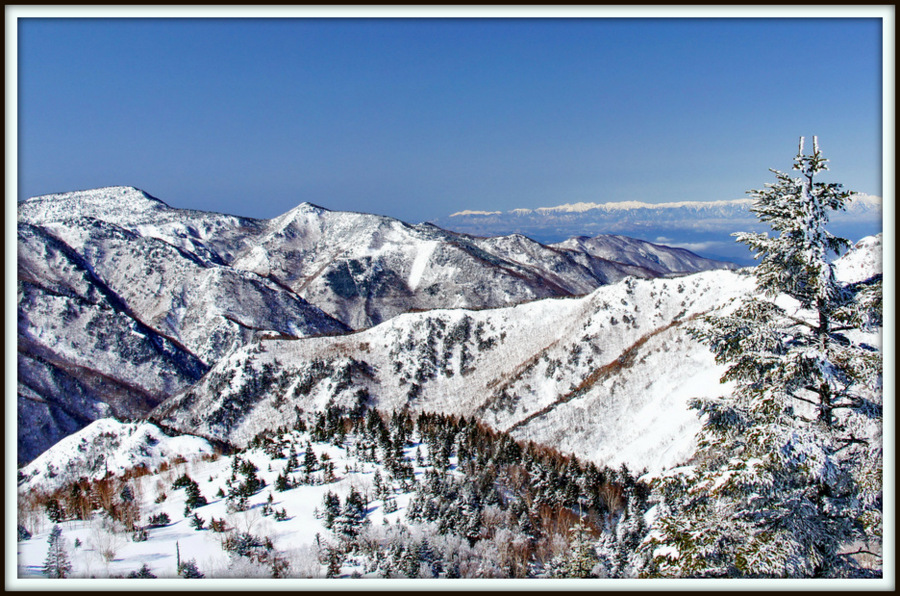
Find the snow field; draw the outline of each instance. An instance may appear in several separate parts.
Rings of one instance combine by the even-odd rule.
[[[191,437],[176,437],[171,444],[180,448],[179,454],[193,458],[186,462],[174,464],[165,471],[131,480],[135,495],[140,501],[140,519],[144,524],[150,516],[166,513],[172,522],[164,527],[150,528],[147,541],[133,542],[128,532],[113,531],[114,523],[96,511],[91,521],[71,520],[60,523],[73,567],[72,578],[105,578],[126,576],[146,564],[158,578],[176,578],[178,552],[182,562],[193,559],[200,571],[209,577],[271,577],[271,570],[230,555],[221,548],[226,534],[209,530],[210,519],[224,519],[228,528],[271,539],[276,551],[287,558],[294,573],[311,577],[324,577],[325,568],[317,560],[317,543],[333,543],[333,536],[316,515],[323,507],[324,495],[330,491],[338,495],[343,503],[353,486],[359,493],[371,495],[374,472],[379,469],[385,478],[385,469],[378,464],[362,462],[342,447],[324,443],[311,443],[318,460],[326,453],[334,465],[336,481],[318,485],[300,485],[282,492],[274,491],[275,480],[284,468],[286,457],[272,459],[259,448],[238,455],[258,466],[257,476],[267,485],[249,499],[247,511],[228,511],[225,498],[215,495],[230,476],[233,456],[201,456],[204,441]],[[47,539],[54,524],[41,515],[33,520],[31,539],[18,542],[18,574],[21,579],[42,577],[41,569],[47,552]],[[185,489],[172,489],[172,482],[185,473],[197,483],[208,504],[192,510],[206,522],[206,529],[197,531],[184,515]],[[383,502],[369,498],[367,520],[370,525],[397,524],[403,517],[412,493],[399,492],[394,495],[399,509],[390,513],[383,511]],[[285,509],[288,517],[282,522],[261,513],[271,493],[273,510]],[[308,433],[295,433],[298,456],[302,459]],[[427,456],[427,445],[417,444],[405,449],[405,454],[413,463],[416,447]],[[113,421],[97,421],[90,430],[96,431],[119,424]],[[115,462],[132,461],[115,451],[111,459]],[[346,576],[359,570],[350,561],[344,571]],[[414,466],[416,477],[423,475],[424,468]],[[104,550],[114,553],[113,558],[103,557]],[[158,462],[160,458],[154,456],[143,463]],[[166,494],[165,501],[156,502],[160,494]],[[80,435],[72,435],[72,441],[80,441]],[[126,445],[118,451],[129,453]],[[76,538],[82,544],[75,549]]]

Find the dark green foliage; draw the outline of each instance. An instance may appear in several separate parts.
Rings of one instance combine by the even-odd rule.
[[[196,483],[186,474],[183,474],[174,481],[172,485],[172,489],[175,490],[186,487],[192,484]]]
[[[264,540],[248,532],[235,532],[228,535],[222,543],[222,548],[227,552],[244,557],[260,559],[265,558],[267,552],[272,550],[272,544],[268,539]]]
[[[17,524],[17,541],[23,541],[31,539],[32,535],[22,524]]]
[[[186,518],[192,510],[207,504],[207,499],[203,497],[199,489],[197,482],[190,478],[187,474],[184,474],[173,482],[172,488],[177,490],[184,487],[186,496],[185,511]]]
[[[338,577],[344,560],[344,556],[340,549],[332,547],[327,547],[325,556],[327,565],[326,574],[326,578],[333,578]]]
[[[163,512],[153,515],[148,518],[148,527],[153,528],[157,527],[161,527],[169,525],[171,521],[167,513]]]
[[[197,567],[195,560],[191,559],[180,564],[178,568],[178,573],[183,577],[189,579],[199,579],[204,577]]]
[[[205,520],[196,513],[194,513],[190,520],[190,525],[195,528],[195,530],[199,531],[204,529]]]
[[[58,525],[54,525],[50,533],[48,540],[48,552],[42,570],[44,575],[50,578],[66,578],[72,569],[72,566],[69,560],[64,538],[62,536],[62,531]]]
[[[130,572],[127,577],[134,579],[147,579],[156,578],[157,576],[153,574],[148,565],[145,562],[139,570],[133,571]]]
[[[62,507],[57,499],[50,499],[45,505],[45,509],[47,516],[53,523],[58,523],[64,520],[64,512]]]
[[[203,497],[196,482],[194,482],[186,487],[186,506],[191,509],[194,509],[206,505],[207,501],[205,497]]]
[[[353,537],[357,535],[361,526],[365,520],[366,512],[362,496],[356,491],[355,487],[351,487],[350,492],[345,501],[343,506],[340,510],[340,515],[334,519],[334,528],[336,532],[347,537]],[[327,505],[333,508],[334,505],[340,501],[333,501]]]
[[[257,476],[258,467],[249,460],[242,460],[237,454],[232,461],[232,473],[226,484],[228,488],[227,497],[229,507],[241,512],[246,509],[249,497],[255,494],[265,487],[265,481]]]
[[[335,521],[341,513],[341,505],[340,498],[331,491],[328,491],[323,498],[324,504],[323,517],[325,528],[332,529]]]
[[[317,470],[319,466],[319,462],[312,448],[311,444],[307,443],[307,446],[304,455],[304,466],[308,474]]]
[[[292,488],[292,484],[289,477],[285,473],[281,473],[276,479],[274,486],[274,490],[278,492],[282,492],[288,490]]]

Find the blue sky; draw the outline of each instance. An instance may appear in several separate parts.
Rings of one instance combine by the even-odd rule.
[[[271,218],[306,200],[329,208],[381,213],[417,223],[464,209],[502,210],[573,202],[714,200],[738,198],[774,179],[767,168],[789,169],[799,135],[818,135],[824,155],[831,160],[830,178],[860,192],[881,195],[882,98],[881,21],[876,19],[20,19],[18,27],[19,198],[108,185],[134,185],[174,206]]]

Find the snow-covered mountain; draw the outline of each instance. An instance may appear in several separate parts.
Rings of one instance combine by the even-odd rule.
[[[674,248],[636,240],[627,236],[609,235],[602,235],[594,237],[578,236],[554,245],[555,247],[573,249],[595,257],[614,260],[621,263],[634,265],[649,269],[660,276],[676,272],[692,272],[710,269],[711,260],[697,255],[683,248]],[[716,268],[729,269],[738,268],[733,263],[721,261]]]
[[[550,445],[609,466],[624,462],[638,468],[668,466],[691,454],[690,439],[700,424],[684,404],[688,397],[722,391],[716,382],[721,372],[708,351],[685,337],[681,328],[694,317],[751,291],[754,280],[747,274],[717,271],[670,279],[639,280],[633,278],[598,289],[584,298],[544,300],[507,308],[480,311],[444,310],[407,314],[357,334],[299,340],[268,339],[238,350],[223,358],[200,382],[161,405],[151,417],[175,429],[211,437],[228,437],[240,446],[259,432],[290,418],[298,407],[306,411],[338,406],[352,409],[366,403],[387,411],[412,409],[474,416],[517,437]]]
[[[543,242],[559,242],[571,237],[582,235],[620,234],[685,248],[704,256],[736,262],[743,265],[753,265],[752,254],[742,245],[736,244],[730,234],[740,231],[767,231],[750,210],[752,198],[705,202],[691,201],[652,203],[630,201],[599,203],[585,202],[532,209],[515,209],[508,211],[459,211],[434,222],[444,228],[470,234],[495,235],[522,233]],[[846,211],[833,214],[830,232],[845,238],[858,238],[879,233],[882,229],[882,198],[873,195],[855,194]]]
[[[582,298],[550,299],[494,310],[437,310],[403,315],[365,331],[346,336],[299,339],[267,338],[229,354],[195,385],[155,409],[152,418],[171,428],[215,438],[227,437],[240,446],[261,431],[281,424],[299,410],[312,411],[341,407],[351,411],[366,404],[388,411],[427,411],[474,416],[518,438],[546,444],[608,466],[621,464],[658,471],[689,458],[700,420],[686,405],[688,398],[719,395],[728,389],[718,383],[724,368],[716,364],[709,349],[691,339],[683,330],[695,317],[723,308],[756,290],[751,272],[712,271],[675,278],[644,280],[632,278],[601,288]],[[877,240],[865,240],[839,264],[863,261],[870,274],[879,272],[880,256]]]
[[[428,224],[413,226],[386,217],[331,211],[305,203],[277,218],[267,221],[173,208],[133,187],[113,187],[33,198],[18,204],[19,463],[28,461],[62,437],[102,416],[139,417],[170,395],[191,385],[224,355],[265,336],[306,337],[369,327],[404,312],[442,308],[493,308],[549,297],[580,295],[629,275],[646,277],[725,266],[701,259],[660,258],[667,250],[629,239],[629,255],[617,260],[615,252],[600,254],[580,247],[548,247],[521,236],[479,238],[450,233]]]
[[[279,333],[296,336],[347,331],[346,327],[274,281],[224,265],[224,259],[242,243],[240,230],[248,227],[233,217],[172,210],[136,189],[110,189],[40,198],[19,204],[18,243],[18,462],[28,461],[64,436],[98,418],[112,415],[122,418],[138,418],[171,394],[195,382],[221,355],[263,333]]]
[[[660,274],[650,268],[655,262],[623,262],[564,247],[548,247],[520,235],[496,238],[481,238],[451,233],[429,224],[413,226],[385,216],[331,211],[306,203],[266,223],[266,232],[254,240],[253,246],[234,261],[234,267],[273,277],[355,330],[370,327],[407,311],[440,308],[494,308],[548,297],[580,295],[629,275],[652,277]],[[723,264],[704,260],[687,271],[717,268]]]

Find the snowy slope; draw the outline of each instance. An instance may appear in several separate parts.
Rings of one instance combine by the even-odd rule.
[[[838,278],[845,282],[857,282],[866,280],[873,275],[883,273],[883,234],[866,237],[855,243],[849,252],[835,262],[835,272]]]
[[[103,420],[66,439],[70,451],[83,447],[89,457],[73,460],[72,471],[93,465],[103,477],[105,460],[114,474],[119,474],[127,463],[143,463],[155,474],[135,477],[128,481],[140,505],[140,522],[163,513],[170,517],[170,524],[149,529],[147,541],[136,541],[104,515],[95,514],[91,520],[71,519],[60,524],[73,567],[72,578],[96,578],[122,577],[146,564],[158,578],[177,578],[177,552],[183,561],[193,560],[208,578],[271,578],[271,567],[251,564],[249,560],[232,556],[222,548],[225,535],[209,530],[211,519],[224,519],[230,532],[239,531],[270,538],[278,552],[292,563],[293,577],[324,577],[325,570],[317,559],[317,534],[324,541],[332,535],[313,511],[322,508],[323,497],[329,490],[344,500],[352,487],[371,492],[372,477],[376,469],[387,475],[383,467],[353,458],[346,449],[316,442],[314,449],[319,458],[328,453],[340,474],[331,483],[302,485],[282,493],[271,490],[284,461],[271,461],[259,448],[241,456],[256,464],[267,487],[251,498],[247,512],[228,511],[225,499],[215,496],[231,472],[232,457],[200,457],[213,451],[205,441],[192,437],[167,437],[152,425],[125,425]],[[53,525],[44,515],[30,514],[24,521],[34,535],[29,539],[18,543],[18,577],[39,579],[47,550],[47,537]],[[209,503],[195,510],[207,522],[204,531],[196,531],[185,516],[185,491],[172,489],[172,482],[182,474],[190,474]],[[48,480],[45,473],[47,455],[61,453],[56,447],[23,470],[31,480],[19,486],[20,495],[64,486],[65,471]],[[371,506],[368,523],[379,528],[383,519],[396,523],[404,512],[386,513],[380,502]],[[284,522],[259,514],[269,494],[275,495],[273,506],[290,514]],[[411,495],[399,494],[396,502],[404,508]],[[94,451],[104,443],[110,446],[108,451]],[[180,454],[188,461],[179,464],[174,458]],[[103,556],[104,549],[115,553],[110,559]],[[162,464],[173,464],[168,470],[159,471]],[[355,472],[344,472],[349,465]],[[76,538],[82,546],[74,548]],[[272,462],[280,467],[273,471]]]
[[[18,352],[18,462],[28,461],[61,438],[95,419],[107,416],[138,417],[172,393],[196,381],[208,367],[180,343],[137,319],[113,291],[94,272],[90,266],[66,245],[34,226],[20,225],[17,298],[18,314],[17,336]]]
[[[51,493],[61,487],[84,478],[99,480],[109,473],[120,476],[127,471],[139,467],[153,469],[180,456],[194,459],[206,454],[212,454],[214,450],[207,440],[192,436],[167,436],[155,425],[144,422],[125,423],[109,418],[96,420],[78,432],[63,439],[25,466],[19,469],[18,490],[23,493],[40,492]]]
[[[348,336],[285,340],[265,340],[224,357],[197,385],[162,404],[152,417],[186,432],[215,437],[227,436],[239,444],[291,415],[295,407],[311,410],[368,403],[387,410],[410,409],[476,416],[499,429],[512,431],[517,437],[556,446],[606,465],[666,466],[690,454],[690,440],[699,422],[683,405],[688,396],[721,391],[716,383],[706,383],[721,373],[706,349],[684,338],[682,327],[694,315],[704,313],[752,290],[752,277],[720,270],[673,279],[641,280],[630,278],[618,284],[602,287],[584,298],[543,300],[508,308],[481,311],[443,310],[403,315],[371,329]],[[570,413],[580,409],[591,414],[587,417]],[[661,446],[677,445],[666,452]]]
[[[270,433],[242,452],[209,455],[208,446],[190,437],[163,437],[153,425],[117,426],[102,420],[67,440],[67,447],[92,454],[81,462],[83,474],[74,485],[41,472],[50,465],[45,456],[27,467],[19,486],[17,574],[33,588],[44,587],[40,581],[51,528],[58,524],[71,568],[70,578],[126,578],[143,566],[156,578],[178,578],[178,562],[192,561],[207,578],[243,578],[247,588],[260,589],[259,578],[279,577],[324,578],[332,556],[338,554],[334,577],[378,578],[393,577],[548,577],[550,558],[568,556],[574,515],[556,489],[578,487],[590,523],[599,531],[600,514],[611,520],[621,514],[624,502],[618,499],[624,481],[635,485],[634,475],[587,466],[541,447],[516,445],[507,437],[457,419],[409,418],[386,420],[368,416],[355,422],[347,417],[330,427],[324,416],[308,418],[309,425]],[[348,533],[345,513],[354,492],[359,506]],[[325,496],[339,499],[330,522],[325,515]],[[165,460],[163,450],[179,443],[183,457]],[[239,494],[237,488],[252,475],[255,487]],[[192,482],[198,498],[188,507],[188,484]],[[144,464],[139,470],[123,468],[124,462]],[[543,503],[531,511],[523,504],[528,500]],[[633,495],[628,502],[639,511],[643,506]],[[533,476],[521,477],[525,465]],[[508,450],[522,450],[513,458]],[[158,589],[172,584],[156,583]]]
[[[267,223],[266,230],[235,262],[233,266],[276,278],[313,304],[355,329],[367,328],[404,312],[442,308],[494,308],[547,297],[580,295],[629,275],[651,277],[670,272],[663,267],[647,268],[637,261],[624,264],[580,250],[550,248],[522,236],[479,238],[450,233],[428,224],[412,226],[388,217],[358,213],[334,212],[306,203]],[[720,263],[704,262],[700,258],[691,271],[721,267]]]
[[[206,262],[221,264],[232,261],[235,253],[247,247],[249,240],[259,233],[262,224],[257,220],[220,214],[172,208],[141,190],[131,187],[106,187],[102,188],[34,197],[18,204],[18,222],[38,225],[59,224],[73,225],[77,219],[86,218],[103,221],[137,233],[142,236],[157,238],[186,251]]]

